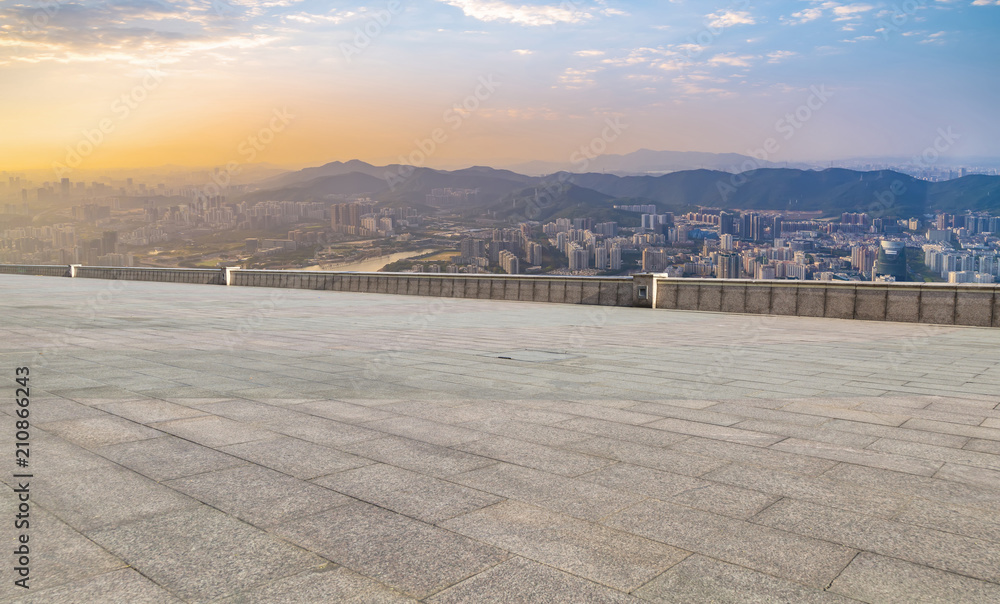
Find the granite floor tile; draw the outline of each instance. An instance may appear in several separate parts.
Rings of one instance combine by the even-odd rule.
[[[640,604],[638,600],[624,593],[521,557],[515,557],[470,578],[427,599],[431,604],[464,604],[472,601],[481,604],[502,604],[518,602],[530,602],[540,604],[556,604],[564,602],[572,602],[582,604]]]
[[[181,405],[158,399],[143,399],[141,400],[125,401],[96,405],[96,408],[117,416],[139,423],[148,424],[205,415],[202,411]]]
[[[98,529],[115,526],[142,518],[164,514],[196,506],[197,502],[146,477],[129,470],[115,466],[76,473],[66,473],[54,476],[41,475],[33,479],[32,496],[39,504],[79,531],[87,533]]]
[[[503,463],[451,477],[451,481],[506,498],[513,499],[566,514],[580,519],[597,520],[642,500],[644,496],[595,484],[583,478],[569,478],[510,464]]]
[[[970,538],[958,535],[798,501],[785,499],[765,510],[753,520],[768,526],[912,562],[993,582],[1000,582],[1000,544]]]
[[[691,455],[668,448],[650,446],[632,442],[600,437],[596,437],[585,441],[568,444],[565,448],[590,455],[689,476],[699,476],[714,469],[727,465],[726,461],[698,455]]]
[[[381,432],[391,434],[442,446],[453,446],[474,441],[480,438],[485,434],[472,430],[419,418],[406,417],[408,418],[399,417],[389,419],[366,422],[363,427]]]
[[[10,488],[3,486],[0,490],[0,513],[12,521],[3,523],[0,535],[13,551],[19,546],[17,539],[22,534],[28,534],[31,576],[28,583],[30,591],[15,585],[14,580],[21,577],[14,574],[14,557],[10,557],[12,564],[5,572],[7,579],[0,586],[0,601],[10,601],[28,593],[42,592],[56,586],[77,582],[85,582],[91,577],[123,568],[126,564],[109,553],[47,511],[36,506],[29,511],[29,531],[17,530],[13,520],[18,511],[18,499]]]
[[[355,498],[432,524],[503,501],[501,497],[425,475],[383,464],[375,464],[352,470],[346,471],[315,480],[315,483]]]
[[[696,554],[691,556],[634,592],[637,597],[648,601],[667,604],[687,604],[695,602],[710,602],[714,604],[767,604],[781,602],[808,604],[852,604],[854,600],[816,589],[810,589],[796,583]]]
[[[331,490],[258,466],[241,466],[168,481],[164,484],[193,498],[259,527],[266,528],[297,518],[313,514],[348,503],[350,499]]]
[[[201,416],[152,424],[152,428],[210,447],[218,447],[246,442],[277,438],[277,434],[273,432],[217,416]]]
[[[610,460],[566,450],[509,438],[487,435],[475,441],[456,446],[457,449],[480,456],[568,477],[577,476],[614,463]]]
[[[813,587],[822,588],[829,584],[852,559],[857,550],[834,543],[750,523],[666,502],[649,499],[604,520],[608,526],[639,535],[710,557]]]
[[[41,428],[67,441],[89,449],[108,445],[154,438],[165,435],[162,432],[122,418],[106,414],[101,416],[39,424]]]
[[[503,550],[363,502],[357,502],[291,522],[275,530],[287,540],[318,553],[328,559],[419,599],[462,581],[507,559],[510,555]]]
[[[830,586],[830,591],[865,602],[877,602],[887,604],[951,604],[959,602],[970,604],[988,604],[1000,600],[1000,585],[986,582],[884,556],[862,552]]]
[[[319,568],[310,570],[263,585],[256,586],[247,592],[221,600],[218,604],[313,604],[321,602],[335,602],[339,604],[417,604],[417,601],[372,579],[354,572],[344,567],[329,564]]]
[[[162,437],[102,447],[96,450],[97,454],[158,482],[195,474],[232,467],[246,464],[241,459],[218,450],[172,436],[168,435]]]
[[[442,526],[478,540],[484,541],[520,555],[625,592],[635,589],[686,557],[688,552],[630,534],[515,501],[508,501],[446,521]]]
[[[387,437],[341,445],[340,449],[365,458],[436,477],[445,477],[497,464],[496,460],[416,440],[394,436]]]
[[[193,509],[146,519],[89,534],[92,539],[125,561],[139,573],[183,599],[192,602],[205,602],[244,591],[254,586],[321,566],[324,562],[321,558],[254,528],[228,515],[203,505]]]
[[[271,440],[249,442],[219,448],[219,450],[240,459],[256,464],[305,480],[316,478],[325,475],[371,464],[371,460],[310,442],[290,437],[282,437]]]
[[[116,601],[134,604],[181,604],[181,600],[132,569],[122,569],[93,576],[51,589],[43,589],[33,588],[30,595],[13,600],[13,604],[106,604],[111,597]]]

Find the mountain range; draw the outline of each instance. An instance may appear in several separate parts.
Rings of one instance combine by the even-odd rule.
[[[820,211],[831,217],[847,211],[903,218],[935,212],[988,211],[1000,215],[1000,176],[971,175],[949,181],[929,182],[889,170],[864,172],[837,168],[818,170],[782,168],[763,168],[737,174],[719,170],[685,170],[661,175],[621,176],[616,174],[559,172],[538,176],[480,166],[451,171],[397,165],[375,166],[356,159],[282,174],[259,182],[255,191],[243,195],[247,201],[335,201],[339,196],[367,195],[379,201],[409,205],[423,209],[470,213],[491,211],[504,216],[535,197],[546,201],[537,219],[566,214],[592,214],[596,210],[612,210],[613,205],[623,203],[654,203],[662,211],[682,212],[701,207],[749,210]],[[478,194],[468,197],[429,196],[434,189],[478,190]]]

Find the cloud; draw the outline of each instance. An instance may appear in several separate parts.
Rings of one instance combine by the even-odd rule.
[[[718,54],[709,59],[708,63],[715,65],[726,65],[736,67],[750,67],[750,61],[757,58],[757,57],[750,55],[733,55],[731,52],[726,54]]]
[[[739,25],[752,25],[756,23],[753,17],[746,11],[735,11],[727,10],[725,11],[720,11],[706,15],[706,23],[709,27],[718,28],[724,28]]]
[[[221,15],[211,4],[192,0],[180,0],[170,3],[151,0],[119,0],[92,4],[56,2],[43,5],[0,2],[0,29],[6,40],[0,60],[34,63],[48,62],[69,63],[102,61],[143,65],[175,63],[186,57],[202,55],[227,62],[226,51],[236,52],[273,44],[282,38],[274,35],[275,29],[255,30],[247,9],[239,3],[220,3]],[[280,6],[293,6],[298,0],[283,0]],[[258,4],[278,6],[277,1]]]
[[[793,13],[789,18],[783,17],[780,19],[783,21],[795,25],[809,22],[820,18],[824,14],[821,8],[809,8]]]
[[[499,0],[438,0],[444,3],[461,9],[466,16],[486,22],[503,21],[526,26],[538,26],[553,25],[561,23],[580,23],[594,18],[590,13],[570,9],[563,6],[533,5],[515,5]]]
[[[988,6],[995,5],[1000,6],[1000,0],[976,0],[971,4],[974,6]]]
[[[534,54],[534,51],[526,49],[514,49],[513,52],[518,55],[525,56]]]
[[[868,12],[874,10],[874,6],[866,4],[853,4],[849,5],[837,6],[833,7],[833,12],[835,16],[834,21],[848,21],[858,19],[862,13]]]
[[[930,34],[923,40],[918,43],[923,44],[943,44],[946,42],[945,37],[948,33],[944,31],[940,31],[935,33]]]
[[[797,52],[791,51],[779,50],[767,54],[768,59],[768,63],[777,63],[783,60],[798,54]]]
[[[585,57],[590,57],[603,56],[606,52],[599,50],[581,50],[574,53],[576,56]]]
[[[567,88],[574,89],[584,88],[596,84],[596,80],[592,77],[599,69],[582,69],[568,68],[558,77],[558,82]]]

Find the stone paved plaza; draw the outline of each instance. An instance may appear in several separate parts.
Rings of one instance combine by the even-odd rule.
[[[3,388],[2,541],[0,600],[40,603],[288,602],[569,603],[611,602],[999,602],[1000,594],[1000,330],[789,317],[773,317],[314,291],[0,275],[0,352]],[[15,586],[15,458],[15,367],[30,367],[30,592]]]

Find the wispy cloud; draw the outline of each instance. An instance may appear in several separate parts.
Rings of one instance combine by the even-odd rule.
[[[501,0],[438,0],[444,3],[461,9],[466,16],[485,22],[503,21],[526,26],[538,26],[553,25],[561,23],[579,23],[592,19],[593,15],[585,11],[580,11],[569,8],[565,4],[560,6],[538,5],[517,5],[508,3]]]
[[[778,63],[784,60],[793,56],[797,55],[798,53],[794,51],[780,50],[778,51],[774,51],[767,54],[768,59],[768,63]]]
[[[707,24],[711,27],[716,28],[724,28],[739,25],[752,25],[756,23],[755,19],[746,11],[738,11],[726,10],[724,11],[719,11],[706,15]]]

